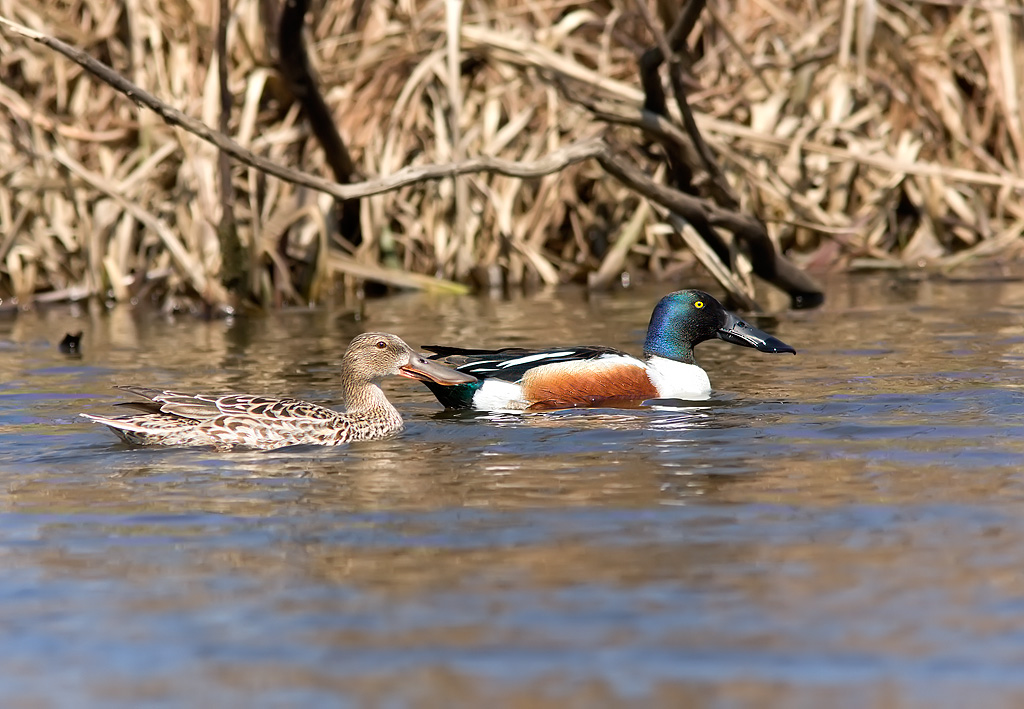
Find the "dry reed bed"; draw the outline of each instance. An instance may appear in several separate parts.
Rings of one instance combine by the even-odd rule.
[[[746,209],[766,219],[777,243],[811,267],[928,263],[952,266],[978,256],[1017,256],[1023,222],[1021,201],[1024,142],[1019,86],[1024,73],[1021,8],[1002,0],[967,6],[827,0],[811,10],[798,1],[740,0],[706,7],[690,42],[701,47],[689,101]],[[8,33],[0,33],[0,295],[5,305],[99,294],[123,301],[153,297],[168,307],[229,300],[219,281],[217,154],[213,147],[164,123],[56,53]],[[463,17],[461,82],[453,88],[446,62],[445,2],[366,3],[361,17],[350,15],[359,3],[323,3],[308,16],[311,54],[342,133],[364,176],[388,175],[408,165],[437,163],[479,154],[531,161],[576,138],[607,134],[652,175],[660,169],[658,153],[636,129],[599,123],[561,91],[558,82],[635,112],[642,101],[635,58],[654,42],[632,0],[604,3],[468,4]],[[330,199],[240,165],[233,168],[239,233],[253,260],[249,295],[266,303],[315,298],[341,274],[417,287],[445,287],[448,279],[464,282],[560,283],[593,273],[624,229],[643,230],[630,250],[629,269],[668,278],[693,265],[680,242],[645,203],[588,162],[530,182],[493,173],[418,184],[364,199],[362,244],[351,254],[338,242],[328,251]],[[0,15],[86,50],[150,92],[210,126],[218,125],[216,58],[213,53],[218,4],[209,0],[86,0],[52,3],[0,0]],[[327,176],[321,153],[276,75],[257,0],[235,0],[229,30],[229,84],[235,100],[230,132],[240,144],[277,162]],[[310,291],[300,292],[290,276],[304,259],[318,275]],[[458,105],[458,137],[447,119],[454,97]]]

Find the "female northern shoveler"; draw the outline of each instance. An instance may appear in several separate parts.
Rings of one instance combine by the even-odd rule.
[[[435,353],[431,358],[477,377],[478,381],[447,388],[425,382],[439,401],[448,408],[494,410],[545,409],[596,406],[606,403],[665,398],[692,400],[707,399],[711,391],[709,377],[694,361],[693,349],[695,345],[713,338],[771,353],[795,353],[795,349],[744,322],[728,311],[712,296],[699,290],[683,290],[666,295],[655,307],[648,329],[642,360],[612,348],[591,346],[536,349],[509,348],[494,350],[425,346],[425,350]]]
[[[475,377],[455,371],[419,355],[397,336],[381,333],[365,333],[353,339],[342,359],[341,376],[345,405],[343,413],[302,401],[243,395],[195,395],[130,386],[119,387],[150,401],[124,403],[147,413],[112,417],[83,414],[86,418],[105,424],[126,442],[147,445],[212,445],[220,449],[229,449],[235,446],[268,449],[297,444],[338,445],[352,441],[382,438],[401,429],[403,424],[400,414],[388,400],[377,382],[385,376],[396,375],[428,382],[433,386],[452,386],[475,381]]]

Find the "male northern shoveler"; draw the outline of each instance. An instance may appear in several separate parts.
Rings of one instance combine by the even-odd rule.
[[[710,397],[711,388],[708,376],[695,362],[693,351],[695,345],[713,338],[771,353],[796,353],[794,348],[746,323],[728,311],[712,296],[699,290],[685,290],[672,293],[662,298],[653,311],[641,359],[611,348],[590,346],[537,349],[509,348],[494,350],[428,346],[422,348],[435,354],[431,357],[479,379],[475,382],[449,387],[440,387],[428,381],[427,385],[442,404],[449,408],[493,410],[547,409],[596,406],[608,403],[663,399],[701,400]]]
[[[267,449],[297,444],[337,445],[353,441],[383,438],[401,429],[404,421],[380,388],[379,381],[385,376],[396,375],[428,382],[433,386],[453,386],[475,381],[475,377],[453,370],[419,355],[397,336],[383,333],[365,333],[353,339],[342,359],[341,376],[345,405],[343,413],[302,401],[233,394],[219,395],[196,395],[131,386],[118,387],[149,400],[124,404],[147,413],[111,417],[83,414],[86,418],[107,425],[126,442],[145,445],[212,445],[222,450],[238,446]]]

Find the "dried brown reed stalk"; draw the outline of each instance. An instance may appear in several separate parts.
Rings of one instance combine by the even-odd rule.
[[[975,257],[1017,256],[1024,220],[1020,204],[1024,128],[1020,114],[1021,9],[1007,0],[957,6],[827,0],[811,8],[795,0],[708,4],[688,38],[688,103],[743,210],[767,219],[771,237],[801,261],[816,268],[881,263],[959,265]],[[611,126],[558,88],[561,82],[634,116],[642,101],[636,57],[656,43],[635,1],[615,0],[601,6],[560,2],[467,4],[461,18],[461,74],[453,74],[445,0],[415,3],[327,3],[312,9],[309,42],[321,86],[361,174],[379,177],[476,154],[532,163],[574,142],[602,134],[624,149],[618,157],[653,174],[663,162],[643,132],[622,122]],[[222,304],[217,150],[122,99],[111,88],[44,48],[4,32],[0,42],[0,298],[25,304],[37,293],[101,294],[128,301],[146,292],[178,303],[183,293]],[[353,196],[351,184],[318,194],[249,166],[232,166],[237,231],[250,256],[248,292],[266,303],[307,299],[290,277],[307,253],[319,254],[313,268],[410,287],[451,287],[450,278],[488,284],[557,283],[626,271],[671,279],[693,265],[676,231],[659,226],[665,217],[591,160],[533,180],[493,171],[433,182],[412,181],[363,199],[362,241],[352,253],[329,249],[331,195]],[[220,107],[214,38],[218,3],[213,0],[52,3],[0,0],[0,15],[81,48],[192,118],[217,126]],[[323,157],[277,74],[258,0],[233,0],[227,31],[227,84],[235,101],[229,129],[237,144],[275,163],[327,176]]]

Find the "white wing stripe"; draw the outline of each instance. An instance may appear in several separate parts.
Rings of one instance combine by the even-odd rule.
[[[498,367],[505,368],[518,366],[551,358],[556,359],[572,355],[574,351],[570,350],[566,351],[539,353],[505,361],[499,364]]]

